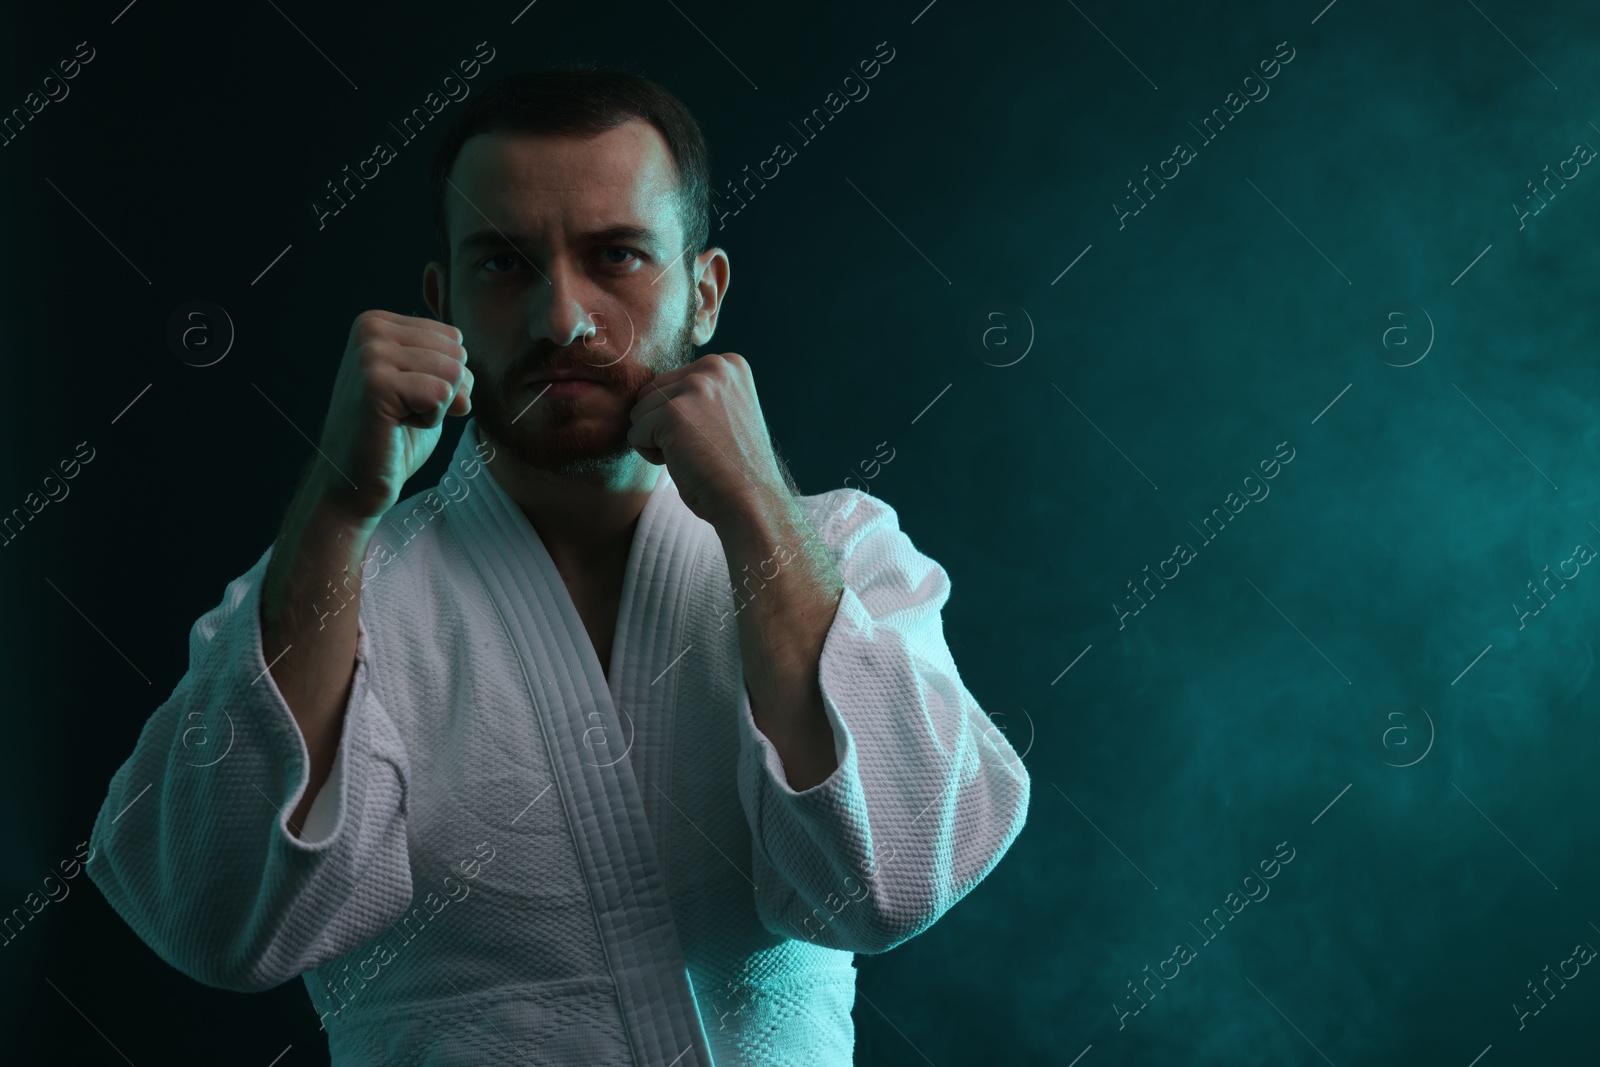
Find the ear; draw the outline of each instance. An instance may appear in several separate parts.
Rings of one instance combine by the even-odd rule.
[[[714,334],[722,301],[726,294],[731,267],[726,251],[714,246],[700,254],[695,261],[694,282],[699,302],[693,334],[694,345],[699,346],[706,345]]]
[[[444,265],[434,260],[425,267],[423,281],[423,293],[426,304],[436,319],[447,324],[451,324],[449,308],[448,275]]]

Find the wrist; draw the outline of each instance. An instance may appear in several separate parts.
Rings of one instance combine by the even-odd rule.
[[[803,517],[794,500],[786,491],[780,492],[765,488],[752,487],[745,492],[732,497],[721,515],[712,524],[726,549],[753,544],[757,546],[769,543],[791,531]]]
[[[363,535],[368,539],[375,532],[382,518],[395,501],[376,504],[355,500],[347,482],[336,472],[330,471],[324,463],[318,462],[309,469],[298,488],[294,509],[303,522],[313,522],[324,529],[346,531],[352,536]]]

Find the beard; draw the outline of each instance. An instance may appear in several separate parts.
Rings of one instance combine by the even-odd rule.
[[[632,424],[626,416],[657,374],[684,366],[695,359],[693,333],[698,308],[693,287],[683,322],[667,340],[640,351],[638,361],[617,358],[610,341],[591,347],[587,341],[562,349],[547,344],[527,359],[515,362],[504,375],[493,381],[480,380],[473,392],[473,412],[480,437],[512,455],[523,466],[558,475],[590,475],[616,472],[637,452],[626,438]],[[621,415],[609,423],[595,415],[594,408],[608,399],[592,395],[542,397],[530,404],[538,392],[524,388],[521,383],[530,375],[547,368],[578,368],[600,379],[600,389],[612,397],[625,397]]]

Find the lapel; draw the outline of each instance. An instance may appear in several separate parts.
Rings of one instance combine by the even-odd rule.
[[[486,469],[452,511],[463,549],[482,577],[516,652],[589,888],[597,922],[638,1063],[711,1067],[711,1060],[670,908],[664,869],[651,826],[657,790],[642,791],[636,759],[649,760],[654,745],[635,746],[640,716],[627,711],[648,701],[667,717],[672,690],[649,683],[676,653],[696,548],[710,527],[688,511],[664,467],[640,517],[629,554],[612,653],[609,685],[570,593],[532,524]],[[476,419],[468,420],[452,461],[463,470],[478,461]],[[672,649],[657,666],[653,652]]]

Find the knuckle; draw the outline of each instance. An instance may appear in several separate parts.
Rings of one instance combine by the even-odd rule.
[[[354,329],[358,337],[367,338],[381,336],[383,331],[387,324],[380,311],[373,309],[361,313],[355,318]]]

